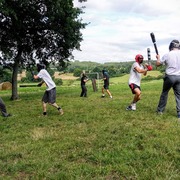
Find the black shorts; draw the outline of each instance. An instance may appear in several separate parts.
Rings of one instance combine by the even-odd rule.
[[[51,103],[52,104],[56,102],[56,88],[54,88],[52,89],[47,91],[47,89],[45,92],[43,96],[42,101],[46,103]]]
[[[134,90],[137,88],[141,91],[141,90],[140,86],[137,85],[133,83],[129,84],[129,86],[133,94],[135,94]]]
[[[109,89],[109,85],[105,84],[103,87],[105,88],[103,89],[107,89],[105,90]]]

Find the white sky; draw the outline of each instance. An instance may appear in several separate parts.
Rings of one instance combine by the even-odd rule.
[[[154,32],[156,38],[159,54],[162,55],[168,51],[169,43],[174,39],[180,40],[180,0],[88,0],[84,3],[78,3],[78,0],[74,0],[74,6],[87,6],[84,10],[85,13],[81,15],[84,23],[91,23],[82,31],[83,35],[83,40],[81,43],[81,51],[74,51],[73,54],[75,60],[84,61],[90,61],[102,63],[107,62],[133,61],[136,54],[142,54],[146,60],[147,58],[147,48],[150,48],[151,52],[151,59],[155,59],[155,52],[153,44],[150,37],[150,33]]]

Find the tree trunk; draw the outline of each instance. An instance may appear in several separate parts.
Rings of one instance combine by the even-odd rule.
[[[19,52],[15,59],[15,61],[13,67],[12,82],[12,93],[11,100],[17,100],[19,98],[18,93],[17,81],[18,69],[21,56],[21,52],[20,54]]]

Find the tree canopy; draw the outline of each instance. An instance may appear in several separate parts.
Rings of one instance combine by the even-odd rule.
[[[1,0],[0,3],[0,64],[8,63],[12,65],[12,69],[13,73],[12,78],[12,83],[13,87],[12,94],[12,99],[18,99],[17,88],[17,75],[19,66],[24,67],[30,64],[34,64],[37,60],[43,62],[47,65],[48,61],[59,63],[63,66],[64,64],[63,62],[72,56],[72,51],[76,49],[80,50],[80,42],[84,39],[80,30],[84,28],[87,24],[82,22],[82,19],[78,17],[83,13],[83,8],[75,8],[73,5],[73,0],[5,0]],[[87,0],[78,0],[82,2]]]

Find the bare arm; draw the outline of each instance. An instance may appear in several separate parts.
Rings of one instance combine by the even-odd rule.
[[[147,73],[147,69],[142,69],[138,67],[133,68],[139,73],[143,73],[141,74],[146,75]]]

